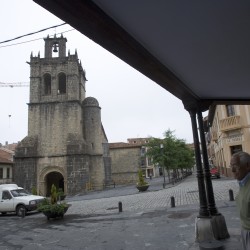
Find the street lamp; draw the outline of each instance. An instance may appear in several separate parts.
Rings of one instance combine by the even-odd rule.
[[[164,176],[163,188],[165,188],[165,184],[166,186],[165,181],[165,172],[164,161],[162,161],[163,167],[162,165],[163,169],[163,178]],[[163,158],[163,153],[164,145],[162,144],[160,144],[161,153],[162,155],[162,160]]]

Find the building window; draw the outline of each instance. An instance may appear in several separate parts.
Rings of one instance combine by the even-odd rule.
[[[148,166],[152,165],[153,163],[152,164],[152,159],[151,158],[147,158],[148,164]]]
[[[44,94],[46,95],[50,95],[51,93],[51,75],[49,74],[45,74],[43,78],[44,82]]]
[[[231,116],[235,116],[235,112],[234,107],[233,105],[226,105],[227,116],[230,117]]]
[[[0,179],[3,179],[3,168],[0,168]]]
[[[10,168],[7,168],[7,173],[6,178],[8,178],[9,180],[10,176]]]
[[[141,165],[142,167],[146,165],[146,159],[147,158],[143,157],[141,159]]]
[[[146,148],[142,147],[141,150],[141,156],[144,156],[146,152]]]
[[[60,73],[58,76],[58,94],[65,94],[66,92],[66,77],[65,73]]]

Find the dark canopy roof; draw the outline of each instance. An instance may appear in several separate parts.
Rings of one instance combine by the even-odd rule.
[[[78,0],[33,0],[36,2],[118,57],[151,79],[178,98],[182,100],[186,109],[199,105],[202,111],[207,110],[212,103],[225,103],[232,100],[242,104],[249,102],[250,92],[249,88],[250,78],[250,0],[221,0],[217,1],[205,0],[170,0],[94,0],[90,1]]]

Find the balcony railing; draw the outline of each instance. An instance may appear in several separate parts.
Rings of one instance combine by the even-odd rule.
[[[220,129],[222,132],[232,130],[241,128],[242,126],[240,119],[240,116],[232,116],[230,117],[229,117],[225,119],[220,120]]]

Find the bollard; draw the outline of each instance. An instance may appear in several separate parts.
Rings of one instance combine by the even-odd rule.
[[[20,215],[18,212],[18,215],[19,217],[24,218],[25,216],[25,209],[24,208],[20,208],[20,213],[21,211]]]
[[[171,196],[171,207],[175,207],[175,200],[173,196]]]
[[[116,186],[115,181],[114,183],[114,189]]]
[[[234,201],[234,199],[233,190],[231,188],[229,191],[229,199],[230,201]]]
[[[22,209],[22,216],[20,217],[24,218],[25,216],[25,209]]]
[[[119,202],[118,204],[119,212],[122,212],[122,202]]]

